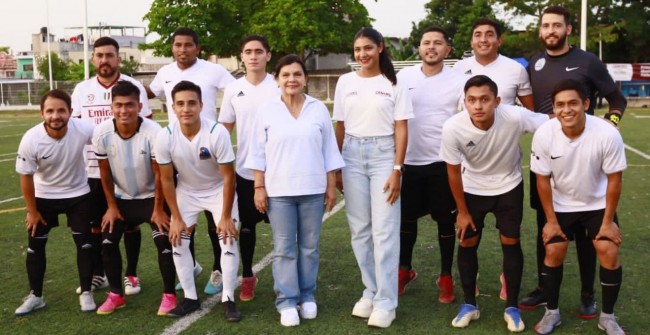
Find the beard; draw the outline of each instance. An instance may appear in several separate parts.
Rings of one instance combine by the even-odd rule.
[[[117,69],[109,65],[105,65],[107,64],[100,66],[100,67],[97,72],[97,73],[100,77],[107,78],[113,77],[117,72]]]
[[[69,120],[65,119],[58,119],[54,120],[51,120],[44,122],[46,129],[50,129],[54,131],[59,131],[63,129],[67,126]],[[54,125],[55,121],[59,125]]]
[[[545,38],[540,38],[541,41],[547,50],[551,50],[553,51],[562,49],[565,45],[567,40],[567,34],[560,36],[554,34],[551,36],[556,36],[557,40],[555,43],[548,43]],[[548,37],[552,35],[550,35],[546,36]]]

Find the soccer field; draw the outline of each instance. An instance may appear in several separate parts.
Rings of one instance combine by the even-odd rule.
[[[259,269],[256,296],[252,302],[236,302],[244,317],[238,324],[224,321],[217,299],[203,294],[203,287],[208,279],[212,260],[205,219],[198,224],[196,245],[197,257],[204,270],[197,280],[199,298],[205,303],[202,311],[181,319],[172,319],[155,316],[163,292],[155,251],[148,225],[142,225],[143,239],[138,272],[143,288],[139,295],[127,297],[127,306],[108,316],[81,313],[75,291],[78,284],[74,243],[63,219],[60,227],[51,231],[47,249],[48,268],[45,276],[44,297],[48,307],[23,317],[14,317],[14,311],[29,290],[25,268],[25,254],[27,238],[23,223],[25,214],[15,167],[15,154],[20,140],[25,131],[41,120],[36,112],[0,112],[0,242],[5,252],[0,258],[0,334],[208,334],[504,334],[508,332],[503,319],[504,303],[499,299],[501,252],[493,217],[489,216],[479,252],[480,272],[478,302],[482,317],[463,330],[452,329],[451,323],[462,297],[456,267],[454,269],[457,303],[446,305],[438,303],[435,279],[440,268],[436,224],[428,218],[420,221],[418,238],[414,253],[413,265],[419,275],[418,279],[407,287],[406,294],[400,297],[396,320],[389,329],[370,329],[364,320],[351,317],[351,310],[363,290],[358,269],[350,245],[350,234],[343,208],[324,222],[321,238],[321,257],[317,295],[319,308],[318,319],[301,321],[301,326],[288,329],[281,326],[274,304],[273,280],[268,256],[272,249],[270,224],[258,223],[256,259]],[[624,186],[618,212],[624,238],[621,250],[623,269],[623,283],[616,309],[619,322],[628,334],[643,334],[650,329],[650,322],[645,318],[650,306],[643,293],[648,293],[646,264],[650,259],[646,250],[650,233],[650,216],[647,211],[650,201],[650,110],[629,108],[621,124],[621,131],[627,146],[628,169],[624,173]],[[579,284],[575,247],[571,246],[566,262],[560,301],[563,322],[556,334],[601,334],[597,327],[597,319],[585,321],[578,318]],[[526,260],[520,298],[536,286],[534,240],[536,232],[534,213],[528,206],[528,198],[526,189],[524,220],[522,227],[522,244]],[[525,182],[528,183],[529,157],[531,136],[525,136],[522,142]],[[543,313],[543,309],[522,313],[529,334]],[[99,306],[106,298],[106,290],[95,292],[95,301]],[[596,280],[597,301],[600,308],[600,286]],[[156,118],[167,119],[159,113]]]

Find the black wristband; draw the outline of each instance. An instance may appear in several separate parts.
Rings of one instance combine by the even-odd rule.
[[[622,116],[618,114],[607,112],[603,117],[603,118],[608,120],[615,124],[617,127],[622,117]]]

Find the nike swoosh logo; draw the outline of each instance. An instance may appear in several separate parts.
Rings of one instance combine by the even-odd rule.
[[[569,72],[575,70],[580,68],[578,67],[571,68],[567,67],[565,68],[566,72]]]
[[[165,80],[165,84],[169,83],[172,81],[170,80],[166,81]]]
[[[553,161],[554,160],[561,157],[562,156],[552,156],[550,157]]]
[[[51,157],[53,155],[51,154],[48,156],[43,156],[42,159],[47,159]]]

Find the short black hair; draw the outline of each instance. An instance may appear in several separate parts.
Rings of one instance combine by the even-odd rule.
[[[112,88],[111,91],[112,98],[119,96],[127,97],[130,96],[134,97],[138,102],[141,93],[140,89],[136,85],[129,81],[122,80],[117,82]]]
[[[437,32],[443,35],[443,37],[447,43],[447,44],[451,45],[451,39],[447,31],[444,29],[440,27],[436,26],[429,26],[423,30],[421,36],[421,37],[425,34],[431,32]]]
[[[105,36],[98,38],[93,44],[93,48],[96,48],[110,45],[115,47],[117,53],[118,52],[119,54],[119,46],[118,42],[114,39],[110,37],[106,36]]]
[[[243,52],[244,50],[245,45],[249,42],[253,41],[257,41],[261,43],[266,52],[270,52],[270,48],[268,40],[263,36],[259,35],[249,35],[241,40],[240,45],[240,51]]]
[[[543,11],[541,16],[540,19],[546,14],[552,14],[561,15],[565,18],[564,19],[566,25],[570,25],[571,16],[569,11],[564,7],[559,5],[555,5],[547,7],[544,11]]]
[[[587,91],[584,86],[577,81],[573,79],[565,79],[560,81],[553,87],[552,94],[552,103],[555,103],[555,98],[558,93],[565,91],[572,90],[577,92],[580,98],[584,103],[589,97]]]
[[[45,102],[48,98],[52,98],[62,100],[66,103],[68,109],[70,112],[72,108],[71,105],[71,96],[65,91],[61,89],[53,89],[44,94],[41,99],[40,104],[40,108],[41,112],[43,111]]]
[[[183,91],[190,91],[195,92],[198,96],[199,102],[203,103],[202,102],[202,95],[200,86],[199,86],[192,82],[183,80],[185,81],[181,81],[174,86],[171,93],[172,97],[172,101],[175,102],[175,97],[176,93]]]
[[[496,32],[497,38],[500,38],[502,33],[501,28],[498,22],[494,20],[487,18],[478,18],[474,23],[471,30],[473,35],[475,29],[479,26],[486,25],[492,26]]]
[[[277,79],[282,68],[289,65],[296,63],[298,63],[301,67],[306,78],[308,75],[305,65],[303,61],[298,55],[294,54],[288,54],[279,59],[277,63],[276,62],[274,77]]]
[[[198,34],[193,30],[189,28],[185,27],[181,27],[177,29],[173,32],[172,39],[172,44],[174,43],[176,35],[177,36],[190,36],[195,44],[195,45],[199,46],[199,41]]]
[[[489,89],[494,93],[495,97],[498,96],[498,88],[496,83],[491,79],[487,76],[483,75],[477,75],[470,78],[466,83],[464,87],[464,93],[466,94],[469,88],[474,87],[488,86]]]

